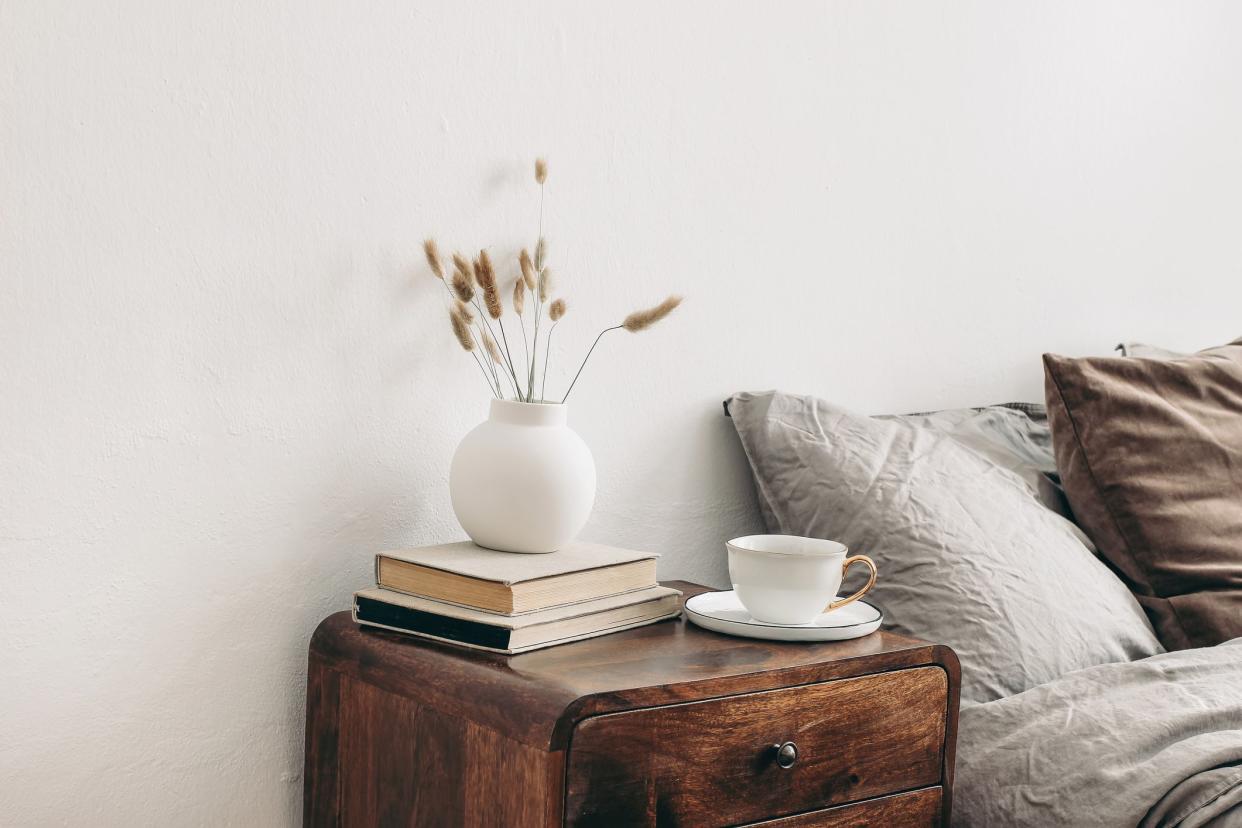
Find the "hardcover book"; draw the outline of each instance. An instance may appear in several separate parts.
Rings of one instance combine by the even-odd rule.
[[[485,549],[467,541],[400,551],[381,552],[376,555],[376,580],[378,587],[509,616],[648,588],[656,585],[656,555],[578,541],[557,552],[535,555],[522,555]]]
[[[377,588],[362,590],[355,594],[353,617],[358,623],[501,653],[512,654],[624,630],[677,616],[680,612],[680,591],[660,586],[515,616],[506,616]]]

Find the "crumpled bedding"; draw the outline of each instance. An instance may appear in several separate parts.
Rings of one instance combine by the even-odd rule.
[[[1128,663],[1107,664],[1080,670],[1013,696],[963,708],[960,714],[953,813],[954,826],[981,828],[996,826],[1140,826],[1144,828],[1236,828],[1242,825],[1242,638],[1216,646],[1163,654]]]
[[[962,440],[961,435],[989,433],[993,448],[1026,431],[1023,414],[1012,410],[990,410],[986,426],[976,413],[953,423],[949,432],[925,425],[935,419],[943,426],[949,413],[882,420],[861,415],[814,397],[766,392],[735,394],[729,402],[734,424],[753,470],[760,507],[770,532],[836,540],[876,561],[880,576],[866,600],[883,609],[886,628],[953,647],[962,664],[961,698],[980,703],[1010,696],[1082,668],[1143,658],[1163,651],[1133,594],[1076,537],[1065,519],[1044,506],[1027,477],[1012,470],[1030,466],[1024,461],[995,462],[978,439]]]

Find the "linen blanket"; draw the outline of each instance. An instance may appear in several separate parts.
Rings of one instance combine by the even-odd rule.
[[[963,708],[960,715],[953,825],[975,828],[1002,826],[1124,826],[1183,828],[1242,826],[1242,638],[1216,646],[1168,653],[1132,662],[1102,665],[1080,670],[1011,697]]]

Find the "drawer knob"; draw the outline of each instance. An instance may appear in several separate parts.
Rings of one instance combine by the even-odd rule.
[[[798,749],[795,743],[790,740],[776,746],[776,760],[778,765],[784,769],[790,769],[795,763],[798,756]]]

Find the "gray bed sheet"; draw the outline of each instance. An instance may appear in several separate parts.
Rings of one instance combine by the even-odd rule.
[[[957,826],[1141,826],[1145,828],[1242,827],[1242,638],[1216,646],[1163,654],[1128,663],[1107,664],[1080,670],[1013,696],[961,709],[952,823]]]

